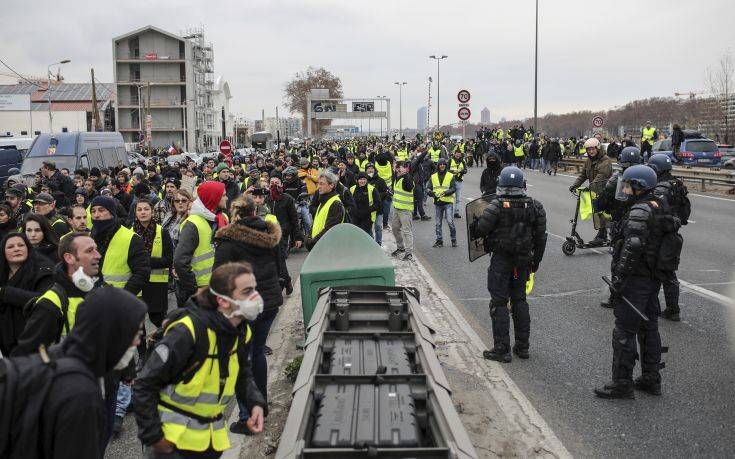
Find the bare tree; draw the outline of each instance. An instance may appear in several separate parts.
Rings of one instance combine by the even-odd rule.
[[[728,50],[720,59],[718,65],[707,70],[706,79],[706,84],[709,90],[717,101],[724,126],[724,142],[729,143],[731,131],[730,126],[730,110],[735,104],[733,100],[735,88],[735,62],[731,54]]]
[[[303,131],[307,137],[311,134],[306,132],[307,120],[307,96],[310,90],[319,88],[328,89],[330,98],[339,98],[343,97],[342,84],[340,79],[324,68],[315,68],[310,66],[304,71],[296,73],[293,79],[286,83],[284,89],[284,98],[286,107],[293,113],[300,113],[303,119],[302,122]],[[317,133],[321,132],[323,128],[331,124],[331,120],[317,120]]]

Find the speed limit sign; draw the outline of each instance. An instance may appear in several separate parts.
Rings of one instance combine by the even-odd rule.
[[[592,121],[593,127],[597,128],[601,128],[603,126],[604,122],[604,120],[602,116],[595,116]]]
[[[471,116],[471,112],[469,108],[467,107],[460,107],[457,113],[458,118],[462,121],[467,121]]]
[[[463,89],[458,92],[457,96],[458,102],[464,104],[469,102],[471,97],[470,92],[467,90]]]

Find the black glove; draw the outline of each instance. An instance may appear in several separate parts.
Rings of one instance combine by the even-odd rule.
[[[621,277],[614,275],[612,276],[610,290],[612,296],[618,296],[620,293],[623,286],[623,281]]]
[[[573,184],[573,185],[570,186],[569,191],[572,193],[576,193],[577,186]]]
[[[531,261],[529,265],[529,268],[530,272],[534,273],[537,272],[539,265],[539,263],[535,261]]]

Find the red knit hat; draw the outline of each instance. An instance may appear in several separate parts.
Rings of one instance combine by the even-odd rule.
[[[220,201],[225,192],[225,187],[224,183],[216,181],[206,181],[199,186],[197,190],[197,195],[207,209],[214,213],[216,213]]]

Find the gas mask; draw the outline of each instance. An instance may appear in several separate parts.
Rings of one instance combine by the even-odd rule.
[[[99,277],[92,277],[88,275],[84,272],[83,267],[80,266],[72,275],[72,281],[75,286],[80,290],[84,292],[90,292],[93,288]]]
[[[113,368],[113,370],[122,370],[126,368],[134,356],[137,348],[133,346],[128,348],[118,362]]]
[[[229,314],[222,314],[229,319],[235,316],[240,316],[249,321],[255,320],[259,314],[263,311],[264,303],[263,299],[257,291],[252,294],[248,299],[240,300],[236,300],[228,296],[216,292],[210,287],[209,291],[214,295],[237,305],[238,309]]]

